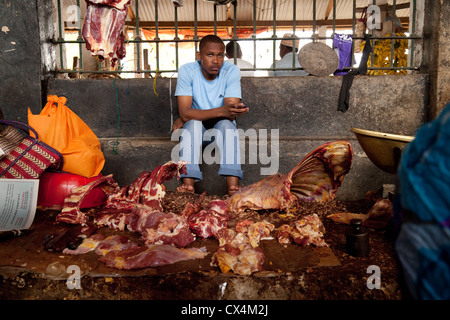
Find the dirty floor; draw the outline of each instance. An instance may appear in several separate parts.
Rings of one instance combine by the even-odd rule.
[[[399,300],[407,298],[402,289],[393,243],[393,237],[390,227],[384,230],[370,229],[370,253],[368,257],[356,258],[345,253],[345,234],[349,227],[332,221],[325,217],[331,213],[344,212],[367,213],[374,203],[369,199],[351,202],[334,201],[327,203],[304,203],[295,213],[287,215],[276,212],[248,212],[243,217],[254,221],[266,219],[277,226],[311,213],[318,214],[326,228],[325,239],[329,247],[317,248],[310,246],[304,248],[294,244],[282,245],[274,240],[263,240],[260,245],[266,255],[264,270],[248,276],[221,273],[219,269],[210,265],[211,254],[200,260],[185,261],[166,266],[130,271],[122,271],[106,267],[93,252],[78,256],[70,256],[43,250],[42,239],[44,235],[58,228],[55,218],[56,212],[38,212],[31,232],[0,243],[0,299],[5,300],[213,300]],[[197,199],[199,195],[193,195],[168,192],[164,200],[165,212],[180,213],[187,202]],[[70,265],[77,265],[81,271],[81,288],[68,288],[67,279],[72,273],[67,271]],[[217,249],[217,241],[213,239],[197,239],[191,246],[195,247],[206,246],[211,253]],[[107,234],[119,232],[106,228],[101,228],[97,232]],[[127,236],[139,242],[137,235],[124,231]],[[373,276],[374,270],[379,272],[379,287]],[[213,196],[208,199],[218,198]]]

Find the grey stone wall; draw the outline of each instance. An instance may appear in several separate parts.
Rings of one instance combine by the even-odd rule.
[[[249,164],[249,141],[245,146],[244,179],[241,184],[247,185],[263,178],[260,169],[278,165],[278,172],[286,173],[313,149],[329,141],[344,139],[351,141],[355,154],[353,165],[338,193],[339,199],[358,199],[363,197],[367,191],[379,189],[383,184],[395,182],[395,176],[383,172],[372,164],[360,147],[354,135],[349,129],[353,127],[412,136],[425,120],[428,76],[424,75],[355,77],[350,93],[350,106],[347,112],[337,111],[338,98],[343,77],[242,78],[243,100],[250,108],[250,112],[238,119],[238,127],[244,130],[255,129],[258,134],[264,128],[269,133],[276,128],[279,134],[279,158],[272,157],[269,149],[270,164],[264,164],[259,157],[256,164]],[[113,79],[50,80],[47,93],[66,97],[68,106],[86,122],[101,140],[106,160],[103,174],[113,173],[120,186],[131,183],[143,170],[151,170],[158,165],[170,160],[172,151],[179,141],[172,141],[170,133],[172,116],[176,117],[176,99],[173,95],[177,79],[157,78],[155,96],[152,79],[117,79],[113,85]],[[201,164],[205,179],[197,185],[197,191],[205,190],[212,194],[225,194],[225,182],[217,178],[218,165]],[[172,181],[166,184],[169,190],[175,188],[178,182]],[[258,143],[264,145],[265,140],[258,135]],[[113,146],[117,139],[119,133],[118,143],[113,150]],[[116,102],[116,87],[118,95],[118,108]]]
[[[0,106],[5,118],[27,121],[26,112],[28,107],[37,112],[41,109],[41,59],[39,29],[36,8],[36,3],[33,1],[3,1],[0,7]]]

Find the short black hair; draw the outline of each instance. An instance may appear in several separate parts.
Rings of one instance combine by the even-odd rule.
[[[226,53],[229,58],[233,58],[234,56],[234,46],[236,46],[236,58],[240,58],[242,57],[242,53],[240,45],[236,42],[234,41],[230,41],[226,46]]]
[[[219,43],[225,46],[225,45],[222,39],[219,37],[215,35],[206,35],[200,40],[199,49],[201,52],[203,48],[207,43]]]

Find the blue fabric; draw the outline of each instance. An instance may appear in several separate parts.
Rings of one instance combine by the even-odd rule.
[[[224,98],[228,98],[232,97],[241,99],[241,89],[240,78],[241,80],[240,70],[237,66],[227,61],[224,62],[217,77],[213,81],[208,81],[203,75],[201,70],[200,61],[195,61],[197,62],[187,63],[179,68],[175,96],[193,96],[193,101],[192,108],[196,109],[207,110],[223,106]]]
[[[414,140],[403,150],[398,172],[398,200],[394,208],[396,221],[400,223],[400,231],[395,244],[396,251],[403,268],[403,274],[407,285],[414,298],[439,300],[450,299],[450,171],[450,104],[448,104],[436,119],[422,126],[417,132]]]
[[[241,169],[239,137],[237,128],[234,123],[228,120],[221,120],[216,123],[212,129],[206,129],[201,121],[195,120],[189,120],[183,126],[180,141],[180,160],[188,162],[186,165],[187,173],[181,175],[181,178],[192,178],[196,181],[202,180],[202,173],[200,170],[199,163],[205,162],[210,164],[215,162],[220,164],[218,174],[222,176],[235,176],[243,179],[243,173]],[[214,141],[217,147],[220,151],[220,159],[216,159],[217,155],[213,159],[208,159],[211,150],[205,150],[202,155],[202,146],[208,145]]]
[[[450,239],[448,229],[444,229],[436,224],[424,224],[407,222],[402,225],[401,230],[396,242],[396,251],[402,266],[404,279],[409,291],[415,299],[432,300],[439,300],[450,299]]]
[[[420,220],[429,222],[434,221],[447,228],[450,226],[450,109],[450,104],[448,104],[438,117],[434,120],[422,126],[417,132],[414,140],[406,146],[402,155],[398,173],[399,179],[399,192],[401,195],[401,204],[402,208],[415,212]]]

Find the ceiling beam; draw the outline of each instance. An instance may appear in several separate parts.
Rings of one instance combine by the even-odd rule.
[[[339,28],[352,28],[353,23],[353,19],[340,19],[335,21],[335,26]],[[312,28],[312,20],[296,20],[296,28]],[[197,21],[197,28],[212,28],[214,25],[214,21]],[[253,21],[237,21],[235,25],[239,28],[253,28]],[[159,21],[157,26],[161,29],[174,28],[174,22],[163,21]],[[273,21],[256,21],[256,27],[259,28],[265,27],[269,28],[273,27]],[[194,22],[184,21],[178,21],[178,28],[194,28]],[[143,28],[155,28],[155,21],[140,21],[139,26]],[[316,26],[328,26],[332,27],[334,21],[330,20],[316,20]],[[276,27],[292,27],[292,20],[287,21],[276,21]],[[217,26],[221,28],[233,27],[233,23],[229,21],[218,21]],[[409,22],[409,17],[401,17],[400,20],[402,24],[407,26]],[[132,27],[136,25],[132,22],[127,21],[125,25]]]
[[[389,11],[393,9],[393,5],[383,4],[385,5],[377,5],[379,6],[381,11]],[[396,10],[398,10],[410,8],[410,3],[405,3],[401,4],[396,4]],[[365,7],[357,7],[356,9],[355,7],[355,12],[362,12],[368,8]]]
[[[130,5],[127,10],[128,11],[128,15],[132,22],[135,22],[136,20],[135,15],[132,8],[131,7]]]
[[[333,0],[329,0],[325,13],[324,20],[328,20],[328,18],[330,14],[331,10],[333,6]]]

